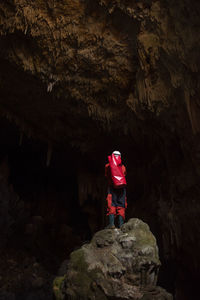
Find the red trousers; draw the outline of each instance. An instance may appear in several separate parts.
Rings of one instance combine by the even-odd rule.
[[[124,220],[125,218],[125,210],[127,207],[126,189],[120,190],[116,190],[111,187],[110,186],[108,190],[107,201],[107,215],[113,214],[116,215],[114,216],[119,215],[123,217]]]

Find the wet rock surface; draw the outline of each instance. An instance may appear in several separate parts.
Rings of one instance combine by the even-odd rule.
[[[163,289],[156,286],[160,263],[156,241],[147,224],[138,219],[131,219],[123,225],[121,229],[105,229],[96,233],[89,244],[85,244],[79,249],[71,253],[67,268],[65,274],[55,279],[53,288],[55,296],[57,300],[64,299],[142,299],[151,300],[155,299],[162,300],[173,300],[172,296]]]

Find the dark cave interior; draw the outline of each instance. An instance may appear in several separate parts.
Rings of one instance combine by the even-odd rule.
[[[198,277],[198,270],[191,274],[187,264],[183,266],[183,261],[188,254],[187,242],[190,250],[190,244],[187,240],[180,241],[185,249],[179,247],[169,228],[178,224],[169,224],[166,215],[173,209],[179,211],[182,204],[181,191],[173,190],[170,175],[173,171],[174,181],[178,178],[184,163],[184,155],[176,139],[171,138],[171,144],[167,143],[167,150],[163,148],[162,140],[156,135],[141,135],[137,143],[127,141],[127,137],[121,138],[119,144],[117,135],[111,139],[108,135],[96,142],[95,151],[90,153],[82,153],[77,149],[70,147],[54,149],[49,167],[46,165],[47,157],[47,147],[45,143],[25,135],[20,139],[20,129],[14,124],[2,116],[0,129],[1,149],[0,153],[1,161],[0,170],[2,183],[1,196],[10,207],[2,211],[1,218],[6,229],[2,238],[6,251],[23,252],[43,265],[50,274],[55,274],[58,270],[61,263],[75,249],[91,238],[95,232],[105,227],[106,223],[106,181],[104,177],[104,165],[110,152],[118,146],[123,154],[124,162],[128,170],[127,179],[129,184],[127,194],[128,202],[127,219],[134,217],[140,218],[148,223],[157,240],[159,248],[162,265],[159,278],[159,284],[174,294],[177,287],[184,291],[184,295],[190,295],[191,290],[194,294],[194,287]],[[16,209],[18,202],[23,202],[22,209]],[[179,169],[176,179],[174,171]],[[163,239],[163,231],[165,231],[165,239]],[[190,233],[186,232],[186,240]],[[170,198],[176,193],[174,199]],[[21,291],[18,292],[21,298]],[[177,189],[177,183],[174,188]]]
[[[125,219],[139,218],[148,224],[157,241],[161,263],[158,284],[174,295],[175,300],[192,300],[197,293],[200,274],[200,201],[200,167],[200,148],[199,61],[199,42],[198,35],[200,6],[197,0],[170,1],[119,1],[77,1],[42,1],[8,0],[0,3],[0,200],[0,295],[2,288],[16,297],[5,296],[6,300],[52,300],[52,281],[60,270],[61,262],[68,261],[70,253],[91,239],[94,233],[104,228],[107,224],[106,209],[107,183],[104,174],[104,168],[108,155],[114,150],[119,150],[127,170],[127,194],[128,206]]]

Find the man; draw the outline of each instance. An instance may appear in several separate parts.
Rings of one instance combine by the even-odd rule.
[[[115,228],[115,220],[116,214],[118,217],[118,222],[119,228],[123,225],[125,218],[125,210],[127,207],[126,190],[125,186],[120,187],[116,188],[114,185],[112,178],[111,170],[110,165],[108,162],[105,166],[105,175],[108,181],[108,185],[107,206],[107,214],[109,217],[109,223],[108,228],[113,229]],[[120,167],[125,178],[126,175],[126,170],[125,166],[121,163],[120,162]],[[121,154],[119,151],[115,151],[112,154],[117,158],[119,159],[118,155],[119,157],[120,155],[120,159],[119,161],[121,162]]]

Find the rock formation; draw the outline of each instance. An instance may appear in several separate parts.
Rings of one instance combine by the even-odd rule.
[[[121,229],[105,229],[96,233],[89,244],[85,244],[79,249],[71,253],[68,269],[66,273],[63,277],[57,277],[54,281],[54,292],[56,300],[67,299],[97,299],[101,300],[105,299],[123,299],[168,300],[172,300],[172,296],[161,288],[156,286],[158,273],[160,265],[157,246],[155,238],[149,229],[148,225],[137,219],[131,219],[123,225]]]

